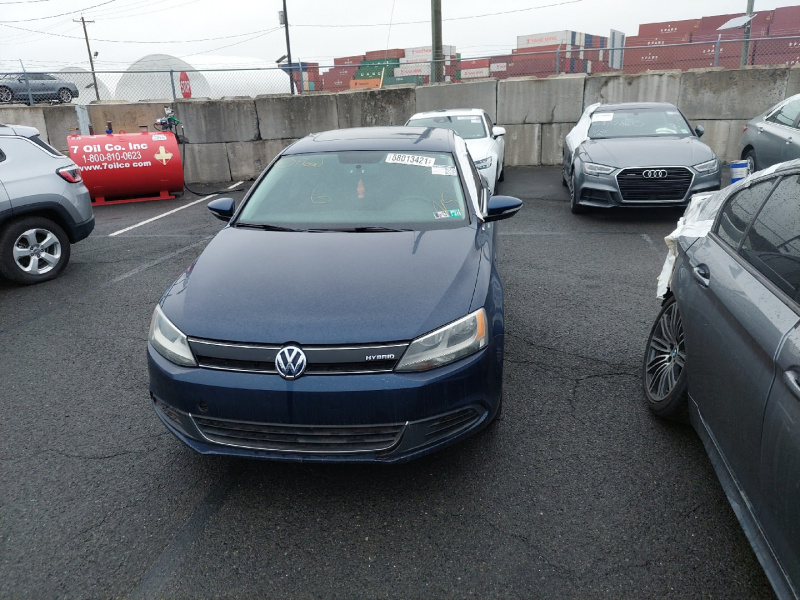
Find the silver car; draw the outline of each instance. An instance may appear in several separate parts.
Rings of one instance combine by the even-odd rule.
[[[0,103],[20,102],[29,103],[32,97],[33,102],[42,101],[56,101],[62,103],[68,103],[79,96],[78,89],[74,83],[60,79],[44,73],[9,73],[0,75]]]
[[[749,121],[745,126],[740,142],[740,156],[742,160],[747,160],[751,173],[778,163],[800,158],[800,93],[783,101]]]
[[[719,160],[713,151],[699,139],[705,130],[699,125],[693,130],[683,114],[671,103],[642,103],[596,104],[588,107],[576,126],[566,137],[562,159],[563,184],[569,188],[572,213],[584,213],[591,207],[637,206],[641,207],[686,205],[694,193],[720,189],[721,172]]]
[[[80,170],[72,161],[40,139],[38,130],[32,127],[13,125],[0,125],[0,275],[21,284],[32,284],[55,278],[64,270],[70,258],[70,245],[87,237],[94,228],[94,218],[89,191],[83,183]]]
[[[800,203],[800,161],[796,161],[756,174],[715,194],[692,201],[677,230],[666,239],[674,242],[671,258],[674,264],[663,305],[649,335],[643,363],[643,390],[651,411],[662,418],[689,419],[701,438],[726,495],[774,589],[779,598],[800,598]],[[661,276],[670,274],[670,258]]]

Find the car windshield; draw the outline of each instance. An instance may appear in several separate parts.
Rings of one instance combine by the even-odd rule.
[[[487,133],[482,118],[478,115],[441,115],[439,116],[412,119],[406,124],[409,126],[415,126],[450,129],[454,131],[464,139],[477,139],[487,137]]]
[[[634,108],[611,111],[598,111],[592,114],[588,135],[590,139],[598,139],[632,137],[672,136],[688,136],[692,134],[690,125],[677,109],[649,109]]]
[[[234,225],[241,226],[311,230],[347,230],[374,231],[386,228],[422,230],[462,227],[469,218],[464,193],[453,156],[448,153],[365,151],[346,151],[282,156],[271,168],[252,193]]]

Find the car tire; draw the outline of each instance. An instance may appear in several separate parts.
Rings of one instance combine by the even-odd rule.
[[[0,89],[0,103],[10,103],[13,98],[13,93],[10,88],[3,85]]]
[[[71,102],[73,98],[73,94],[68,88],[62,88],[58,90],[57,98],[59,102],[65,104]]]
[[[671,296],[663,305],[651,329],[646,346],[643,363],[643,389],[650,411],[658,417],[679,422],[688,422],[688,394],[687,375],[685,367],[686,357],[682,320],[675,297]]]
[[[743,160],[748,160],[749,173],[755,173],[758,169],[758,164],[755,151],[752,147],[743,155]]]
[[[573,171],[571,178],[571,186],[569,186],[570,198],[570,206],[572,214],[582,214],[586,213],[588,209],[584,206],[578,203],[577,199],[579,194],[579,190],[577,190],[576,178]]]
[[[61,227],[51,220],[40,217],[26,217],[10,223],[0,230],[0,275],[8,279],[24,285],[30,285],[54,279],[64,270],[70,259],[70,245],[67,235]]]

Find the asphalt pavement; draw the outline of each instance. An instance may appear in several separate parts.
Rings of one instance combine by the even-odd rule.
[[[689,427],[665,424],[650,416],[641,394],[640,367],[647,333],[659,309],[655,281],[667,252],[663,241],[682,212],[662,209],[595,212],[573,216],[557,168],[510,168],[498,192],[523,198],[523,210],[500,227],[507,324],[503,420],[479,436],[415,462],[393,467],[295,465],[199,456],[172,437],[153,413],[149,400],[145,345],[152,310],[161,294],[224,225],[204,209],[207,201],[188,193],[177,200],[96,207],[97,227],[90,238],[74,246],[71,263],[59,279],[29,288],[0,281],[0,598],[771,598],[772,591],[723,493],[700,441]]]

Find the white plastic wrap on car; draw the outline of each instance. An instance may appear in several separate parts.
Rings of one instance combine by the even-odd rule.
[[[657,292],[657,297],[662,300],[670,286],[678,251],[679,237],[699,238],[706,236],[712,227],[718,210],[726,194],[717,193],[699,194],[693,196],[684,214],[678,221],[676,229],[664,238],[668,250],[668,254],[658,279]]]
[[[569,150],[570,156],[574,153],[575,150],[580,144],[588,139],[588,133],[591,122],[591,116],[596,109],[601,106],[601,103],[595,103],[586,108],[574,128],[569,132],[565,138],[565,142]]]

